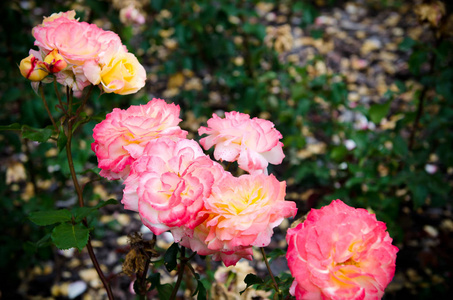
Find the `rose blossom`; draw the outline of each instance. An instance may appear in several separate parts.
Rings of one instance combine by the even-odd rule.
[[[204,199],[210,195],[212,185],[223,176],[225,172],[220,164],[216,163],[204,154],[198,143],[192,140],[182,139],[176,142],[167,138],[160,138],[149,143],[145,149],[142,156],[131,165],[131,173],[125,181],[124,197],[122,201],[126,209],[138,211],[144,224],[152,230],[157,235],[175,227],[184,227],[192,229],[198,225],[205,219],[197,213],[204,208]]]
[[[392,240],[387,232],[385,223],[377,221],[375,216],[364,209],[356,209],[345,204],[340,200],[334,200],[331,204],[318,210],[312,209],[304,222],[287,231],[288,250],[286,255],[291,273],[295,279],[289,292],[298,299],[381,299],[385,288],[394,276],[396,255],[398,248],[392,245]]]
[[[256,118],[250,119],[250,115],[232,111],[234,112],[226,112],[224,120],[214,114],[212,118],[207,121],[208,127],[200,127],[198,134],[207,134],[208,136],[201,139],[200,143],[206,150],[215,145],[214,156],[217,160],[233,162],[237,160],[240,168],[252,173],[263,173],[267,174],[267,169],[268,163],[275,164],[280,164],[284,157],[282,149],[283,144],[278,140],[283,137],[274,127],[272,122],[262,119]]]
[[[114,93],[123,95],[135,93],[145,85],[146,77],[146,72],[144,68],[132,53],[128,53],[122,45],[116,45],[115,47],[111,47],[98,61],[91,61],[86,63],[83,68],[85,74],[91,83],[95,85],[102,84],[103,90],[108,93]]]
[[[280,182],[272,175],[256,174],[258,175],[243,175],[239,177],[226,176],[212,188],[211,196],[206,200],[204,213],[208,216],[206,223],[209,232],[205,240],[208,248],[212,250],[231,253],[249,246],[263,247],[268,245],[273,234],[273,228],[279,225],[283,219],[294,216],[297,211],[295,202],[284,200],[286,183]]]
[[[125,178],[129,173],[131,164],[142,154],[143,150],[150,141],[162,137],[169,137],[174,139],[185,138],[187,132],[181,129],[178,125],[181,120],[179,117],[180,108],[174,104],[168,104],[163,100],[154,98],[145,105],[132,106],[125,110],[115,108],[111,113],[107,114],[106,119],[94,127],[93,134],[94,142],[91,147],[98,159],[98,165],[101,170],[100,175],[109,179],[114,179]]]
[[[74,13],[70,12],[57,14],[45,19],[43,23],[33,28],[32,33],[36,40],[35,45],[46,54],[55,49],[57,49],[62,56],[68,63],[76,65],[83,65],[86,61],[98,59],[109,47],[116,45],[121,45],[121,41],[118,35],[110,31],[105,31],[95,25],[84,22],[79,22],[74,19]]]

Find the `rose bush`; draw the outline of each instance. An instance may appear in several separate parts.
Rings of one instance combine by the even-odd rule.
[[[282,149],[283,144],[278,140],[283,137],[274,127],[272,122],[262,119],[256,118],[250,119],[250,115],[232,111],[234,112],[225,112],[224,120],[215,114],[207,122],[208,127],[201,127],[198,131],[199,135],[207,134],[208,136],[201,139],[200,143],[206,150],[215,145],[214,156],[217,160],[230,162],[237,161],[240,168],[249,172],[258,174],[263,173],[267,174],[267,169],[268,163],[275,164],[280,164],[285,156]]]
[[[385,288],[392,279],[395,271],[395,261],[398,248],[392,245],[392,240],[387,232],[385,223],[377,221],[375,216],[364,209],[356,209],[345,204],[340,200],[334,200],[331,204],[318,210],[312,209],[304,222],[299,224],[294,228],[288,230],[287,235],[288,249],[286,255],[291,273],[295,279],[289,291],[298,299],[381,299]]]

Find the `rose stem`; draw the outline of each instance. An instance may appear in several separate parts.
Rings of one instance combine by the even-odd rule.
[[[76,115],[75,118],[69,118],[68,121],[66,149],[67,158],[70,171],[71,175],[78,198],[79,204],[80,207],[84,207],[83,194],[78,181],[76,174],[72,157],[71,147],[72,133],[72,128],[73,122],[77,119],[78,115]],[[110,286],[106,278],[103,273],[97,260],[91,243],[91,237],[89,236],[87,245],[87,249],[90,257],[97,272],[106,290],[108,297],[110,300],[114,299],[112,291]],[[71,115],[72,111],[72,90],[67,86],[68,111],[68,115]],[[83,221],[83,225],[87,226],[86,217]]]
[[[41,97],[43,101],[45,108],[54,127],[57,133],[58,133],[58,126],[57,126],[53,117],[51,114],[48,104],[45,98],[43,87],[42,83],[41,82],[39,88],[41,96]]]
[[[264,247],[260,247],[261,253],[262,253],[263,259],[265,263],[272,280],[275,291],[277,292],[279,296],[281,295],[281,291],[280,291],[277,283],[274,277],[267,259],[264,249]]]
[[[178,272],[178,277],[174,288],[170,297],[170,300],[172,300],[176,299],[176,295],[180,285],[181,284],[185,268],[186,262],[188,261],[185,257],[185,248],[183,245],[181,248],[181,255],[180,259],[181,261]]]

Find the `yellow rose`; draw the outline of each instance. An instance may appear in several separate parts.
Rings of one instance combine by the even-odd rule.
[[[136,57],[131,53],[126,52],[122,49],[114,55],[112,55],[110,61],[101,67],[100,78],[101,83],[105,92],[109,93],[113,92],[114,93],[123,95],[135,93],[145,85],[146,76],[146,72],[143,66],[138,61]]]
[[[48,74],[48,71],[44,62],[40,61],[39,59],[32,55],[29,55],[29,56],[21,60],[19,68],[22,75],[24,77],[32,81],[40,81],[44,79]]]

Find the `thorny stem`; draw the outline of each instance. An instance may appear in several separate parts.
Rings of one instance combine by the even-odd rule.
[[[280,297],[282,292],[280,290],[272,272],[266,256],[264,249],[264,247],[260,247],[261,252],[263,257],[263,259],[265,263],[272,280],[273,285],[276,292],[279,296],[280,299]]]
[[[56,124],[54,119],[51,113],[47,102],[45,97],[42,83],[40,83],[39,90],[40,90],[40,94],[44,104],[46,110],[53,125],[57,133],[58,132],[59,132],[57,124]]]
[[[79,184],[76,174],[72,157],[71,146],[72,134],[72,130],[73,122],[77,120],[78,114],[73,117],[68,118],[67,123],[67,134],[66,151],[68,163],[71,175],[78,198],[79,206],[84,208],[83,194],[82,190]],[[108,282],[102,271],[98,262],[95,255],[91,242],[91,237],[89,237],[87,245],[87,249],[90,257],[97,272],[106,290],[108,297],[110,300],[114,299],[112,291]],[[67,87],[68,115],[71,115],[72,111],[72,91]],[[87,226],[86,217],[83,221],[83,225]],[[86,103],[84,102],[82,105]]]
[[[170,300],[172,300],[176,299],[176,295],[183,278],[183,276],[186,264],[188,260],[185,256],[185,247],[182,246],[181,249],[181,256],[180,258],[181,262],[178,271],[178,277],[170,298]]]

